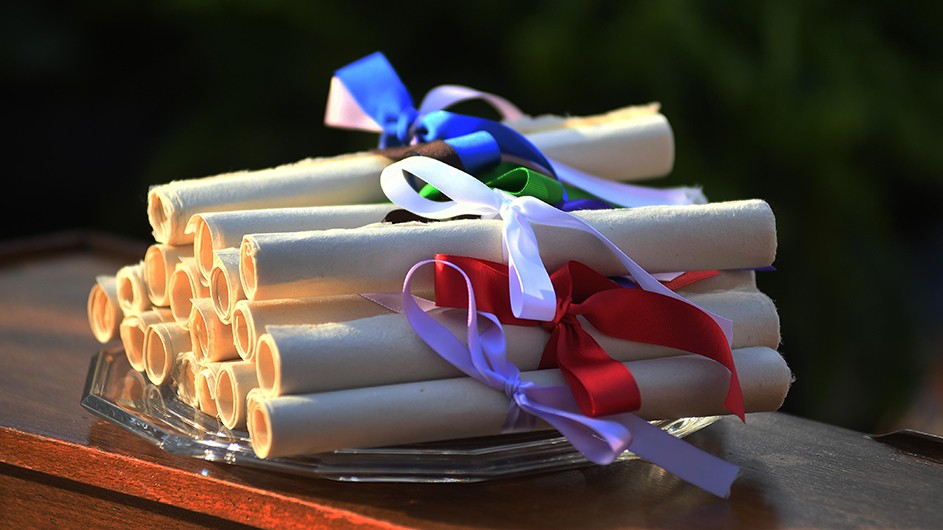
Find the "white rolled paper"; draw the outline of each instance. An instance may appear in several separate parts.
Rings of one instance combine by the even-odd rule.
[[[169,301],[168,297],[170,278],[178,263],[184,258],[193,258],[193,245],[184,245],[178,246],[155,243],[149,246],[145,253],[144,260],[144,269],[149,299],[154,306],[169,307]]]
[[[235,348],[241,358],[245,360],[253,360],[259,338],[270,325],[318,324],[332,322],[343,322],[388,313],[389,310],[358,295],[342,295],[333,297],[305,298],[292,298],[254,301],[244,300],[237,301],[232,320],[232,331]]]
[[[217,377],[220,370],[226,361],[222,362],[210,362],[202,364],[200,369],[195,379],[195,391],[198,399],[200,410],[204,413],[213,417],[218,417],[218,411],[216,401],[216,391]]]
[[[269,397],[256,393],[248,398],[248,428],[253,449],[260,458],[307,455],[347,448],[367,448],[496,435],[500,434],[509,409],[509,398],[470,377],[455,378],[317,393]],[[720,364],[700,356],[684,355],[625,363],[635,376],[641,393],[641,408],[635,413],[646,420],[712,416],[729,414],[724,405],[730,373]],[[742,387],[746,413],[773,411],[781,407],[792,380],[792,374],[781,355],[771,348],[756,347],[734,350],[733,355]],[[522,380],[548,386],[565,384],[558,369],[522,372]],[[537,429],[550,429],[546,424],[538,422]]]
[[[208,286],[202,282],[202,277],[196,267],[195,258],[182,258],[175,268],[170,278],[168,299],[171,311],[176,321],[183,324],[189,320],[192,307],[192,300],[198,298],[208,298],[210,294]]]
[[[150,381],[156,385],[161,385],[169,382],[171,377],[174,364],[180,354],[191,349],[191,340],[188,332],[185,327],[176,322],[162,322],[149,325],[145,333],[144,348],[144,361],[145,373]]]
[[[406,274],[413,265],[441,253],[505,262],[501,221],[473,219],[425,223],[380,224],[361,228],[246,235],[241,246],[240,274],[247,299],[256,300],[281,298],[326,296],[400,290]],[[716,269],[743,269],[769,266],[775,260],[776,242],[775,216],[766,202],[754,199],[687,206],[659,206],[574,212],[576,216],[592,226],[650,273]],[[605,275],[614,276],[627,274],[625,268],[604,244],[590,234],[571,229],[534,225],[541,256],[547,269],[552,271],[575,258]],[[416,290],[431,291],[432,268],[418,272],[413,281]]]
[[[147,214],[156,242],[179,245],[193,242],[193,234],[184,230],[191,216],[196,213],[271,208],[376,203],[388,202],[379,186],[379,173],[393,160],[372,151],[335,156],[312,158],[267,169],[229,173],[201,178],[177,180],[152,187],[148,193]],[[659,176],[669,173],[673,163],[674,142],[671,130],[663,116],[652,110],[633,109],[627,113],[612,112],[594,119],[580,118],[563,118],[554,123],[547,119],[531,134],[524,133],[546,156],[599,177],[616,181]]]
[[[123,314],[118,300],[116,275],[98,275],[90,290],[87,302],[87,316],[93,335],[100,343],[105,344],[119,337],[120,324],[123,318]]]
[[[240,300],[234,309],[232,322],[235,347],[241,358],[248,360],[254,359],[256,344],[269,325],[311,325],[332,322],[345,322],[388,313],[396,310],[386,308],[360,295],[338,295],[323,297],[274,299],[270,300]],[[718,275],[688,284],[679,291],[684,294],[756,288],[755,271],[739,271],[721,271]],[[428,300],[435,297],[432,293],[413,293]]]
[[[350,321],[310,325],[269,325],[259,339],[254,357],[260,388],[270,395],[298,394],[456,377],[463,374],[425,345],[402,314],[389,313]],[[776,307],[768,296],[756,289],[691,295],[687,298],[704,309],[733,320],[733,348],[760,346],[776,348],[780,341],[780,326]],[[550,334],[540,326],[504,325],[508,358],[522,370],[537,370]],[[625,340],[607,336],[583,321],[583,327],[614,360],[627,361],[688,354],[677,349]],[[429,313],[458,337],[465,337],[466,311],[438,308]]]
[[[238,248],[244,235],[250,233],[274,233],[291,231],[316,230],[335,228],[353,228],[381,221],[395,206],[391,203],[384,203],[284,208],[264,208],[260,209],[197,213],[190,218],[186,231],[193,234],[193,250],[201,274],[208,280],[214,261],[215,253],[221,249],[230,248]]]
[[[244,428],[246,424],[246,399],[249,391],[258,387],[254,364],[246,361],[229,361],[221,364],[216,379],[216,405],[218,417],[227,428],[234,429]]]
[[[238,248],[227,247],[216,251],[214,255],[214,263],[211,269],[208,285],[210,298],[220,321],[228,325],[231,321],[232,313],[237,302],[245,298],[239,271],[240,252]]]
[[[190,335],[193,352],[199,362],[203,363],[238,359],[232,332],[232,326],[222,322],[215,310],[213,301],[208,298],[194,298],[192,302],[192,307],[187,326]]]
[[[558,161],[587,173],[610,180],[621,181],[633,181],[669,175],[673,167],[675,154],[672,130],[666,117],[658,111],[657,105],[622,108],[597,117],[564,119],[560,127],[531,132],[527,136],[539,149],[554,161]],[[505,122],[512,127],[525,128],[526,124],[521,121]]]
[[[118,269],[116,276],[117,295],[119,306],[125,316],[129,314],[138,313],[149,310],[151,306],[146,279],[144,272],[144,260],[139,261],[141,262],[125,265]]]
[[[144,347],[147,330],[151,325],[163,322],[174,322],[173,316],[169,308],[156,307],[140,313],[131,314],[123,318],[119,326],[119,335],[129,363],[133,369],[139,372],[145,372],[145,351]]]

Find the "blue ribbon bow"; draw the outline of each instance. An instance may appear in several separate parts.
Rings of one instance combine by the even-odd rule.
[[[552,164],[528,139],[518,132],[497,121],[440,110],[421,114],[414,104],[409,92],[385,56],[380,52],[375,52],[335,71],[335,76],[344,86],[361,110],[382,128],[379,144],[380,148],[404,146],[417,142],[424,143],[442,139],[455,150],[468,172],[473,174],[496,165],[503,159],[516,160],[535,165],[546,174],[556,177]]]

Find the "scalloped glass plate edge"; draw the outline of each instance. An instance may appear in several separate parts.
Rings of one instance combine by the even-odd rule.
[[[121,347],[102,349],[91,358],[81,404],[88,411],[129,431],[171,454],[331,480],[358,482],[473,482],[597,465],[586,459],[557,431],[544,431],[389,447],[362,449],[345,449],[302,457],[262,459],[254,455],[247,432],[228,430],[215,419],[179,400],[173,385],[153,385],[140,373],[131,368]],[[680,439],[716,422],[719,416],[686,418],[654,423]],[[628,461],[638,458],[630,452],[624,452],[617,461]]]

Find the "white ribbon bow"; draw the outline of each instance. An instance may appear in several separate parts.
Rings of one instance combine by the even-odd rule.
[[[556,312],[556,298],[550,277],[541,259],[532,223],[551,226],[571,228],[592,234],[606,245],[624,266],[640,288],[693,304],[666,287],[636,263],[614,244],[590,225],[569,213],[529,196],[515,197],[503,191],[490,188],[473,176],[436,159],[420,156],[412,156],[391,164],[380,173],[380,185],[387,197],[396,205],[420,216],[433,219],[446,219],[462,215],[476,215],[485,218],[501,218],[503,222],[503,240],[509,268],[511,309],[516,318],[544,321],[552,321]],[[436,188],[452,200],[446,201],[432,201],[421,196],[407,181],[409,173]],[[732,338],[732,324],[730,320],[699,308],[713,318],[723,330],[730,344]]]

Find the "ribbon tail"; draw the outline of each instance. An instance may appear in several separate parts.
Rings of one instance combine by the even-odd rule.
[[[532,227],[513,210],[507,210],[501,213],[504,220],[504,235],[509,273],[510,301],[513,314],[517,318],[544,321],[552,321],[556,313],[556,299],[555,290],[541,258]]]
[[[331,81],[324,121],[325,125],[333,127],[366,131],[371,132],[383,132],[382,127],[362,109],[348,89],[339,78],[333,77]]]
[[[596,417],[637,410],[641,403],[640,389],[633,375],[626,365],[611,358],[593,338],[579,325],[562,322],[555,327],[545,348],[542,360],[547,359],[555,361],[566,381],[580,410],[587,416]]]
[[[598,197],[604,197],[607,202],[625,207],[635,207],[659,205],[677,205],[704,204],[708,202],[701,189],[691,187],[657,188],[607,180],[586,173],[552,159],[553,167],[559,180],[583,190]]]
[[[561,387],[530,387],[515,395],[515,401],[524,411],[540,418],[565,435],[572,445],[588,459],[600,465],[610,464],[627,449],[638,457],[667,471],[689,483],[722,498],[728,498],[731,486],[740,473],[740,468],[692,445],[656,426],[634,414],[626,413],[595,419],[582,416],[572,410],[572,402],[567,403],[565,396],[561,394]]]
[[[621,414],[620,417],[632,432],[633,440],[628,450],[640,458],[658,466],[686,481],[721,498],[728,498],[731,486],[741,472],[740,467],[708,453],[657,427],[633,414]]]

